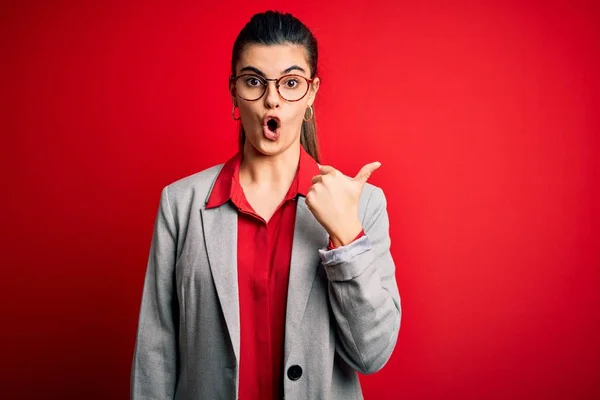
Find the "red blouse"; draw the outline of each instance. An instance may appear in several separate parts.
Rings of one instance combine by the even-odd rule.
[[[240,152],[225,163],[215,183],[206,207],[210,208],[219,206],[230,200],[238,211],[238,243],[237,248],[240,324],[239,397],[244,400],[257,399],[281,399],[283,392],[283,360],[285,329],[285,318],[289,272],[296,212],[297,197],[306,195],[312,183],[312,177],[320,173],[318,163],[301,147],[299,162],[296,176],[287,193],[268,223],[255,212],[247,200],[239,181],[239,170],[242,157]],[[334,248],[330,239],[329,248]]]

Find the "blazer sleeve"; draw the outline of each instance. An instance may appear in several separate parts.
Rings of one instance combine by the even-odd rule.
[[[375,187],[367,202],[365,215],[363,221],[364,236],[352,243],[332,250],[321,249],[319,253],[329,281],[329,298],[333,315],[337,323],[338,344],[336,350],[345,361],[355,369],[364,374],[375,373],[386,364],[394,349],[400,329],[401,313],[400,297],[395,277],[395,265],[390,252],[389,222],[385,195],[380,188]]]
[[[131,375],[131,400],[173,399],[176,385],[178,363],[177,348],[178,306],[174,280],[177,236],[176,226],[168,199],[168,187],[165,187],[162,191],[154,228],[143,289]]]

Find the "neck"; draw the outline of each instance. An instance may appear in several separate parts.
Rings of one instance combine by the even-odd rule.
[[[259,152],[247,141],[244,148],[242,161],[240,167],[239,178],[242,186],[259,186],[263,188],[284,189],[289,188],[296,174],[298,166],[300,153],[300,143],[294,144],[280,154],[274,155],[265,155]]]

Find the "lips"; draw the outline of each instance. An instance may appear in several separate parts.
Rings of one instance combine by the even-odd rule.
[[[263,128],[264,136],[270,140],[275,140],[279,137],[280,133],[281,122],[279,118],[273,115],[267,115],[263,120]]]

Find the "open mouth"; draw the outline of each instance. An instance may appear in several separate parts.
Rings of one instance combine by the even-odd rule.
[[[281,123],[279,119],[275,116],[266,116],[264,120],[263,131],[266,138],[273,141],[277,140],[280,134]]]
[[[279,126],[279,122],[275,119],[274,118],[270,118],[267,122],[267,126],[270,131],[274,133]]]

